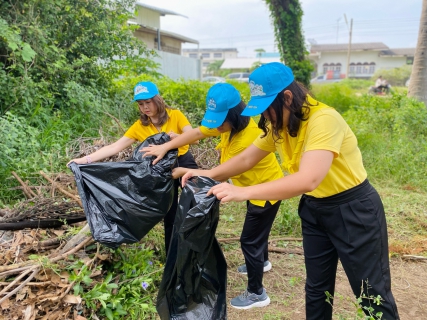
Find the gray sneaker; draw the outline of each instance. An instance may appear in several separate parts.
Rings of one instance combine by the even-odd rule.
[[[254,293],[249,293],[247,290],[241,295],[232,299],[231,299],[230,303],[232,307],[239,309],[249,309],[255,307],[262,307],[266,306],[270,304],[270,299],[267,294],[265,288],[263,288],[263,290],[262,294],[258,295]]]
[[[268,260],[264,262],[264,265],[263,272],[267,272],[272,269],[272,265]],[[246,264],[239,266],[237,269],[238,272],[242,274],[247,274],[247,269]]]

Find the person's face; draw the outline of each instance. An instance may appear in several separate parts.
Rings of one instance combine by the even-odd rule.
[[[222,125],[216,128],[219,131],[217,132],[223,133],[228,132],[232,130],[232,128],[229,122],[225,121],[224,121]]]
[[[277,120],[277,115],[275,111],[271,105],[261,114],[273,125],[271,126],[275,127],[276,126]],[[279,129],[283,129],[287,127],[289,120],[290,112],[286,105],[282,106],[283,110],[283,128],[276,128]],[[292,100],[292,93],[288,90],[287,90],[283,93],[285,93],[285,103],[286,103],[290,104]]]
[[[137,100],[138,105],[141,112],[149,117],[155,117],[157,114],[158,113],[156,104],[154,102],[152,99],[148,99],[146,100]]]

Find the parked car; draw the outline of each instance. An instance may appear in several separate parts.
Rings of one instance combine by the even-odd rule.
[[[222,83],[227,82],[224,80],[226,79],[221,77],[215,76],[209,76],[202,78],[203,83],[204,82],[208,82],[214,84],[218,83]]]
[[[232,74],[228,74],[226,77],[227,80],[233,80],[243,82],[249,82],[249,77],[250,73],[230,73]]]

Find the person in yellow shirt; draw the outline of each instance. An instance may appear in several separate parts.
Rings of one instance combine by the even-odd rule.
[[[87,156],[79,158],[73,159],[68,163],[74,162],[78,164],[84,164],[98,161],[109,157],[118,153],[138,141],[142,142],[148,137],[155,134],[163,132],[167,132],[172,140],[179,136],[179,135],[192,129],[191,125],[185,116],[181,111],[170,108],[164,101],[160,95],[157,86],[151,82],[139,82],[134,88],[134,101],[138,103],[140,114],[140,118],[125,132],[124,136],[112,144],[106,146]],[[168,251],[172,235],[173,225],[177,209],[178,197],[178,190],[179,182],[175,181],[174,198],[170,209],[164,218],[165,242],[166,254]],[[178,157],[176,166],[180,166],[190,168],[199,168],[189,150],[189,145],[183,145],[178,150]]]
[[[190,130],[173,140],[161,145],[147,147],[142,149],[146,156],[157,156],[153,163],[157,162],[165,155],[167,151],[207,137],[220,136],[221,140],[217,148],[221,151],[220,163],[224,163],[237,156],[253,143],[261,131],[250,117],[240,115],[246,105],[241,99],[239,92],[232,85],[225,83],[219,83],[211,87],[207,94],[206,101],[207,109],[200,127]],[[248,275],[248,286],[244,294],[231,300],[231,305],[236,308],[243,309],[266,306],[271,302],[262,284],[263,273],[271,269],[271,264],[268,260],[268,237],[281,202],[273,199],[265,200],[259,200],[255,197],[247,200],[247,211],[240,240],[242,250],[245,260],[245,264],[238,267],[238,272]],[[270,154],[256,164],[249,170],[244,173],[223,177],[222,182],[230,178],[233,184],[239,186],[247,186],[262,183],[279,179],[283,177],[282,171],[276,160],[274,154]],[[174,178],[179,178],[190,169],[177,167],[173,173]],[[258,296],[257,300],[250,303],[242,303],[241,296]],[[243,302],[247,301],[246,297]]]
[[[340,114],[332,108],[312,98],[305,87],[295,81],[292,70],[281,63],[269,63],[254,70],[249,78],[251,99],[241,115],[250,116],[262,114],[258,125],[264,132],[247,149],[232,159],[211,170],[190,170],[182,178],[183,185],[192,176],[200,175],[219,180],[250,170],[253,166],[276,150],[280,155],[282,166],[289,174],[280,179],[266,183],[244,187],[223,183],[213,187],[207,194],[213,194],[223,202],[232,201],[286,199],[301,195],[298,212],[301,219],[306,272],[306,319],[332,319],[332,305],[326,302],[326,290],[333,296],[338,259],[341,261],[355,296],[360,297],[362,283],[364,296],[381,296],[381,305],[374,304],[367,298],[362,299],[362,306],[374,308],[374,314],[381,312],[384,319],[399,319],[396,303],[392,294],[389,264],[387,229],[384,208],[378,193],[368,181],[355,135]]]

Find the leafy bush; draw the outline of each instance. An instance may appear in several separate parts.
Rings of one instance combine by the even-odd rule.
[[[374,81],[381,75],[383,79],[389,81],[387,82],[393,86],[404,86],[406,81],[409,79],[412,71],[412,66],[408,65],[406,65],[398,68],[388,69],[381,69],[377,70],[372,78],[373,82]]]
[[[356,104],[357,98],[348,83],[333,83],[329,84],[313,84],[311,90],[317,100],[322,102],[334,108],[340,112],[344,112],[352,106]]]

